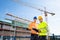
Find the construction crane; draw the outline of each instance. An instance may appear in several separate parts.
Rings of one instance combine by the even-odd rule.
[[[45,12],[52,15],[52,16],[56,14],[54,13],[52,13],[42,9],[29,5],[29,3],[25,2],[27,3],[20,1],[22,0],[18,1],[20,0],[15,0],[13,1],[24,6],[26,6],[37,10],[43,12]],[[43,8],[46,9],[46,7]]]
[[[29,5],[29,3],[22,2],[21,0],[12,0],[15,2],[24,6],[25,6],[35,9],[39,11],[44,12],[45,18],[45,20],[48,24],[48,17],[47,19],[48,14],[52,15],[53,16],[56,14],[54,13],[53,13],[46,11],[46,7],[44,7],[44,10],[33,6]]]
[[[35,7],[32,6],[27,3],[25,3],[20,0],[20,3],[19,0],[14,0],[15,2],[23,5],[23,6],[27,6],[31,8],[35,9],[39,11],[44,12],[46,22],[48,23],[48,17],[47,19],[48,15],[49,14],[53,15],[52,16],[56,14],[54,13],[53,13],[46,11],[46,7],[44,8],[45,10]],[[49,31],[48,34],[49,36]],[[49,40],[49,39],[48,38],[48,40]]]

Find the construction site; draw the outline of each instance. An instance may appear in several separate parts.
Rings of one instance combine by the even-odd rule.
[[[57,8],[60,9],[56,6],[59,6],[57,5],[59,3],[57,3],[59,0],[52,1],[53,0],[47,1],[49,0],[44,1],[46,0],[41,1],[43,0],[25,0],[27,1],[23,0],[0,0],[0,7],[1,5],[0,10],[0,40],[31,40],[32,36],[30,35],[32,34],[30,29],[28,29],[30,23],[33,22],[33,17],[36,16],[37,16],[37,18],[39,17],[38,16],[42,15],[41,16],[43,17],[43,21],[45,21],[48,25],[47,30],[48,28],[47,36],[46,37],[47,39],[45,40],[60,40],[60,36],[59,27],[59,19],[60,21],[59,17],[60,15],[57,13],[59,13],[59,9],[57,12]],[[39,23],[38,19],[37,19],[37,23],[35,24],[39,24]],[[56,1],[57,4],[55,5],[54,5]],[[39,40],[38,37],[37,40]],[[56,9],[54,8],[57,7]],[[38,33],[39,35],[39,30]],[[43,4],[44,6],[42,6]],[[43,3],[42,4],[42,2],[43,2]],[[51,2],[51,5],[50,3]],[[39,5],[40,5],[40,6],[39,7]],[[45,5],[46,5],[47,6],[45,6]],[[52,5],[54,6],[51,6]],[[49,9],[48,10],[48,8],[49,8]],[[39,19],[39,20],[40,20],[41,19]]]

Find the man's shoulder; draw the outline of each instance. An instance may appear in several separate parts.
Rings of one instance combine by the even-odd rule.
[[[35,23],[33,22],[32,22],[28,25],[33,25]]]
[[[48,26],[47,22],[43,22],[43,24]]]

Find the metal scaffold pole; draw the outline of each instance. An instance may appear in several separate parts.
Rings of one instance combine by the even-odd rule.
[[[3,30],[2,31],[1,40],[3,40],[3,38],[4,30]],[[2,30],[3,28],[3,24],[2,26],[1,24]]]

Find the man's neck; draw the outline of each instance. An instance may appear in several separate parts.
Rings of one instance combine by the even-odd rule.
[[[42,23],[44,21],[39,22]]]
[[[36,23],[35,21],[34,23]]]

